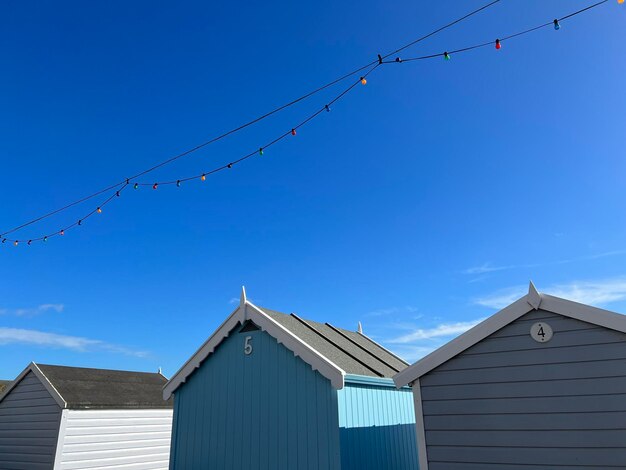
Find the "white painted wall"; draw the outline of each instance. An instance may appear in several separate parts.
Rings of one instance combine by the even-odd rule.
[[[173,410],[63,410],[54,470],[76,470],[105,468],[109,470],[125,469],[140,470],[167,470],[169,465],[169,457]]]

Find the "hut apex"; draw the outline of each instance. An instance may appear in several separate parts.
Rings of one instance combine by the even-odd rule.
[[[415,419],[412,393],[409,387],[396,388],[391,378],[409,365],[361,333],[340,328],[324,322],[305,319],[294,313],[286,314],[254,305],[242,287],[240,304],[222,324],[170,380],[163,390],[164,398],[174,397],[174,419],[170,470],[181,470],[211,468],[238,470],[258,469],[261,457],[265,467],[275,470],[288,470],[310,468],[329,470],[418,470]]]
[[[357,331],[359,334],[363,334],[363,331],[361,322],[359,320],[358,324]]]
[[[581,469],[626,468],[626,441],[624,437],[626,382],[626,316],[538,292],[530,281],[528,294],[394,376],[396,386],[412,385],[416,418],[416,433],[421,470],[469,470],[492,468],[501,470],[519,468],[538,469],[577,468]]]

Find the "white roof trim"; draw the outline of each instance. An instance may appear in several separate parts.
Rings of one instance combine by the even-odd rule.
[[[538,308],[567,317],[579,320],[621,332],[626,333],[626,316],[605,310],[545,294],[539,294],[531,281],[528,294],[451,341],[395,375],[393,379],[397,387],[401,387],[411,383],[442,364],[524,315]]]
[[[18,385],[29,372],[33,373],[46,389],[61,408],[65,409],[67,404],[63,398],[43,373],[35,363],[31,362],[18,376],[12,383],[3,393],[0,397],[0,402]]]
[[[245,298],[245,290],[242,290],[241,303],[236,309],[198,350],[167,383],[163,390],[163,396],[165,400],[169,399],[178,387],[184,383],[187,379],[229,334],[238,323],[242,324],[247,320],[251,321],[290,350],[322,375],[327,378],[336,389],[343,389],[345,372],[331,361],[282,326]]]

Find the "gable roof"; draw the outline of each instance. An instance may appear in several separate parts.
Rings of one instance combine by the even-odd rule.
[[[461,335],[400,372],[393,377],[396,386],[400,387],[411,383],[482,340],[531,311],[540,309],[614,330],[626,333],[626,316],[613,312],[545,294],[540,294],[531,281],[528,294],[516,301]]]
[[[332,326],[328,323],[320,323],[304,319],[293,313],[289,315],[254,305],[246,297],[244,288],[242,290],[240,305],[170,380],[165,387],[163,393],[164,398],[168,399],[186,380],[230,333],[236,327],[250,321],[273,337],[329,380],[336,389],[343,388],[345,374],[354,375],[389,378],[409,365],[401,359],[361,333],[353,332]]]
[[[159,373],[152,373],[47,365],[31,363],[4,392],[0,398],[1,402],[17,384],[30,372],[38,378],[61,407],[69,409],[141,409],[172,408],[172,402],[163,401],[161,391],[167,379]]]

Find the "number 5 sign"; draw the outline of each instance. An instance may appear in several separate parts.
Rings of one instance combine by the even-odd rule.
[[[251,355],[253,351],[252,342],[252,336],[247,336],[245,337],[244,346],[244,354],[247,355]]]
[[[530,332],[531,337],[536,341],[540,343],[544,343],[550,341],[553,336],[553,331],[551,327],[546,323],[536,323],[532,325]]]

